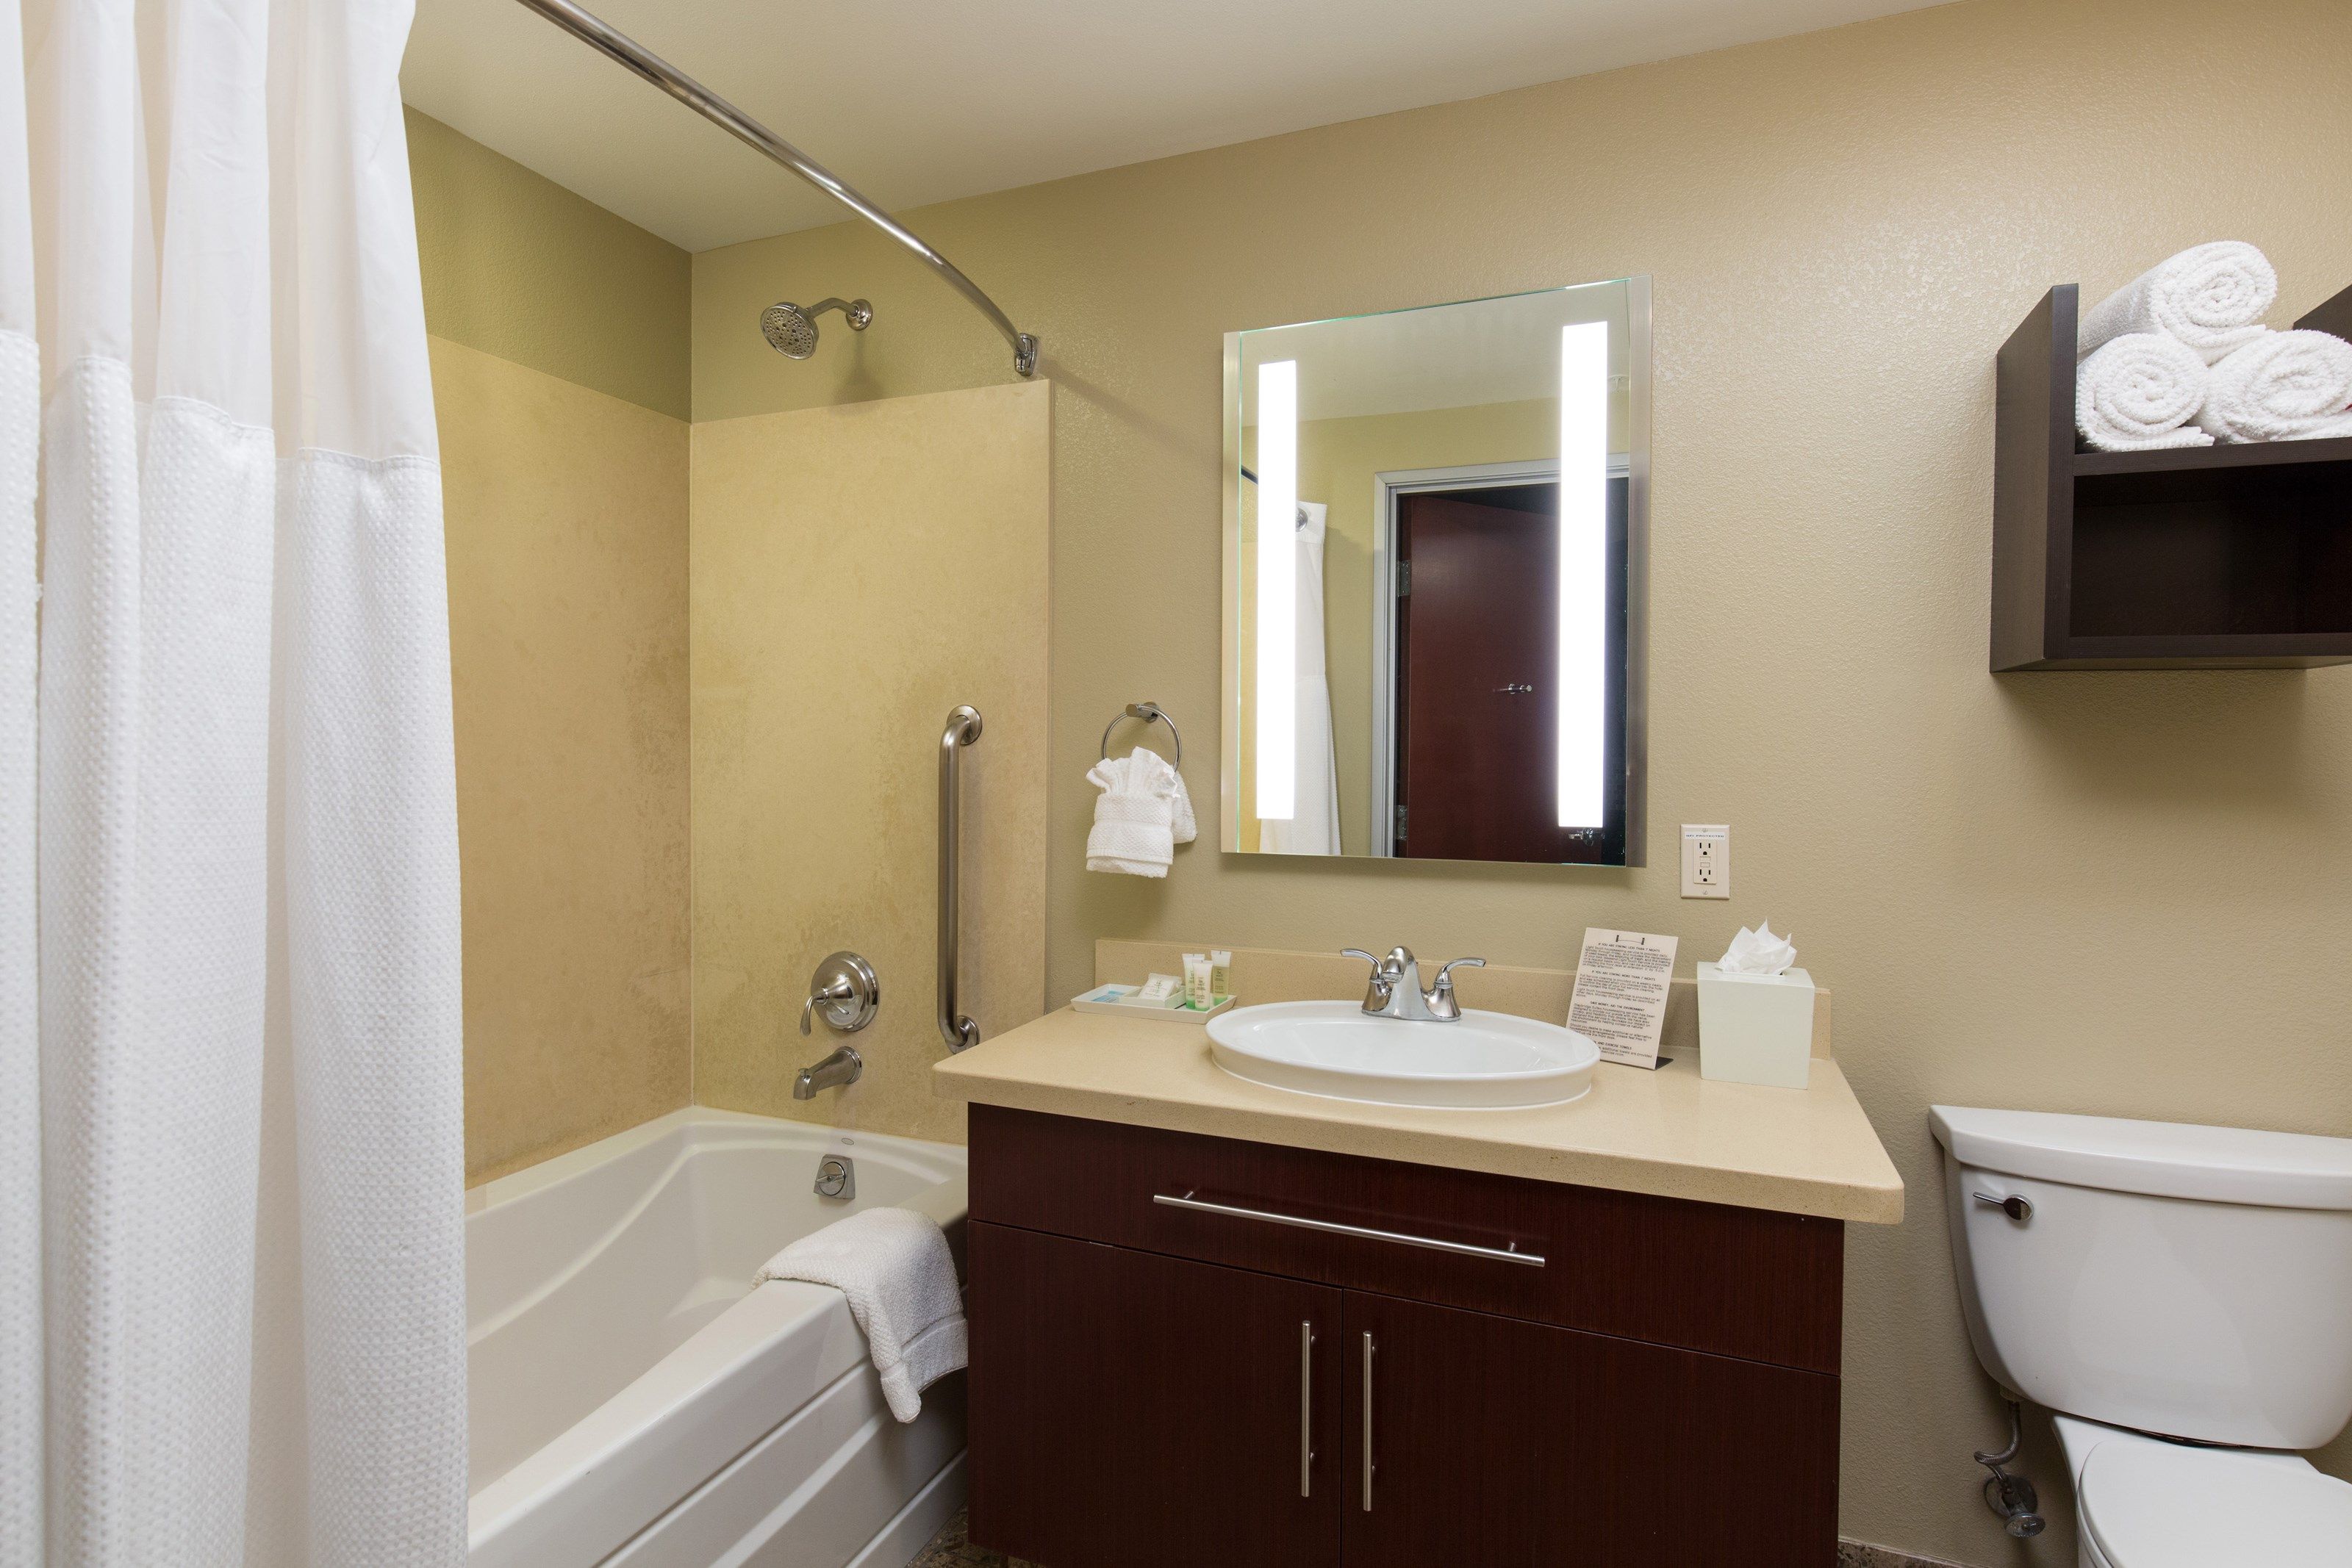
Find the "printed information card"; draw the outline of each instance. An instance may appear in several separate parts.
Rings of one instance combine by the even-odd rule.
[[[1678,942],[1677,937],[1589,927],[1585,934],[1567,1026],[1593,1040],[1604,1061],[1647,1069],[1657,1068],[1659,1046]]]

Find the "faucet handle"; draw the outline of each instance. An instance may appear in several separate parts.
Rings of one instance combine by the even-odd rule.
[[[1454,1021],[1462,1016],[1450,973],[1456,967],[1485,967],[1486,963],[1482,957],[1464,957],[1453,960],[1441,967],[1432,988],[1425,998],[1429,1017],[1438,1021]]]
[[[818,966],[812,978],[800,1019],[800,1034],[809,1036],[816,1011],[822,1007],[828,1027],[843,1032],[854,1032],[866,1027],[876,1015],[880,1000],[878,982],[870,963],[855,952],[842,951],[831,955]]]
[[[819,1003],[847,999],[850,993],[845,982],[812,989],[804,1002],[799,1023],[799,1033],[805,1038],[812,1033],[812,1022],[814,1010]]]
[[[1397,983],[1401,971],[1392,962],[1363,950],[1351,948],[1343,951],[1342,956],[1360,958],[1372,965],[1362,1010],[1371,1014],[1381,1013],[1390,1006],[1396,993]]]
[[[1486,961],[1482,957],[1469,956],[1454,959],[1442,966],[1436,977],[1435,985],[1439,988],[1451,988],[1450,970],[1457,967],[1486,967]]]

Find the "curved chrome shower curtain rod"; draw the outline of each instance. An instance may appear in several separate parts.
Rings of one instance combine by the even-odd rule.
[[[825,192],[906,247],[961,294],[997,327],[1013,348],[1015,372],[1025,378],[1034,374],[1039,340],[1019,330],[992,299],[945,257],[862,194],[750,116],[587,11],[567,0],[518,0],[522,5],[658,88],[778,163]]]

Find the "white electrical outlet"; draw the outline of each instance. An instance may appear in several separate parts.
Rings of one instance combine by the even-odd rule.
[[[1730,898],[1728,825],[1685,824],[1682,829],[1681,897],[1725,899]]]

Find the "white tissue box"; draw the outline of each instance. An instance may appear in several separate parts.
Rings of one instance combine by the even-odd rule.
[[[1815,988],[1806,969],[1793,968],[1780,976],[1726,976],[1715,962],[1700,962],[1696,966],[1699,1009],[1701,1071],[1704,1078],[1801,1089],[1809,1086]]]

